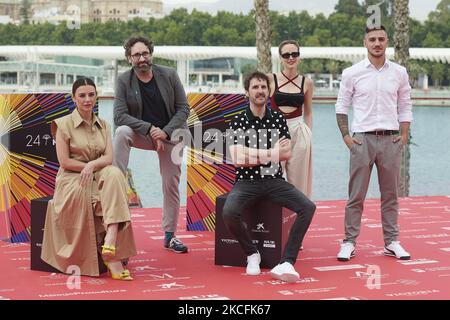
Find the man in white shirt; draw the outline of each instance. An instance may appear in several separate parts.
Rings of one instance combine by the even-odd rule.
[[[378,178],[381,197],[381,209],[383,232],[385,245],[383,254],[405,260],[410,259],[410,254],[402,248],[398,240],[398,211],[397,190],[401,156],[404,146],[408,142],[410,124],[412,120],[412,105],[410,95],[411,89],[407,72],[405,68],[386,59],[385,51],[388,45],[388,37],[384,26],[372,29],[366,28],[364,44],[368,52],[368,57],[362,61],[344,70],[336,105],[337,122],[344,141],[350,151],[350,165],[349,198],[345,211],[345,238],[337,256],[338,261],[349,261],[355,254],[356,239],[359,234],[364,202],[368,187],[373,164],[377,166]],[[353,108],[352,135],[350,135],[348,125],[348,112],[351,103]]]

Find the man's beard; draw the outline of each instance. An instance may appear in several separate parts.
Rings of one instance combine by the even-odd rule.
[[[260,106],[265,106],[267,102],[267,98],[266,95],[260,95],[256,96],[253,102],[255,106],[262,107]],[[264,101],[261,103],[258,102],[258,101],[260,97],[264,98]]]
[[[152,63],[148,62],[147,63],[143,63],[140,65],[134,65],[133,68],[135,71],[139,73],[146,72],[150,71],[152,66]]]
[[[377,58],[381,57],[386,53],[380,48],[376,48],[378,49],[375,49],[371,52],[369,52],[372,56]],[[380,50],[378,52],[374,51],[376,50]]]

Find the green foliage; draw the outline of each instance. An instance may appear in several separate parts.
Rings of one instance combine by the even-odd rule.
[[[415,60],[409,60],[409,63],[408,72],[411,82],[412,87],[414,88],[418,86],[417,81],[418,77],[419,79],[420,74],[426,73],[426,69],[423,66],[421,61]]]
[[[239,41],[239,35],[236,29],[228,28],[224,28],[219,25],[215,25],[210,28],[203,33],[202,41],[205,45],[210,46],[232,46]]]
[[[423,24],[416,20],[410,18],[409,22],[410,36],[410,46],[413,47],[424,47],[423,42],[427,34],[427,29],[424,24]]]
[[[339,13],[345,14],[351,17],[352,16],[361,16],[365,15],[365,8],[364,8],[359,4],[358,0],[339,0],[335,7],[336,12]]]
[[[316,47],[320,46],[320,39],[316,36],[318,35],[313,35],[308,37],[307,36],[305,43],[304,41],[304,46],[309,47]]]
[[[424,46],[433,48],[434,47],[441,47],[442,45],[442,41],[439,36],[440,35],[433,34],[435,33],[428,32],[423,42]]]
[[[0,25],[0,45],[98,45],[121,46],[129,36],[139,34],[151,37],[156,46],[165,45],[214,46],[255,46],[255,37],[254,10],[244,15],[221,11],[214,15],[196,10],[176,9],[161,19],[152,18],[148,21],[137,18],[127,22],[109,21],[105,23],[92,23],[82,24],[80,29],[69,29],[65,24],[55,25],[48,23],[32,25],[27,23],[29,15],[29,0],[21,0],[21,18],[24,23],[19,26],[8,24]],[[366,22],[369,15],[366,11],[369,5],[378,4],[381,0],[339,0],[335,7],[335,11],[327,17],[323,14],[311,15],[306,11],[283,13],[271,11],[270,16],[272,27],[272,45],[277,47],[282,40],[295,39],[303,46],[362,46]],[[434,11],[430,13],[428,18],[424,23],[410,17],[410,47],[450,47],[450,0],[441,0]],[[438,85],[448,80],[448,65],[421,61],[413,63],[411,70],[415,77],[425,71],[431,76],[433,83]],[[327,72],[338,73],[349,64],[319,59],[303,60],[300,66],[302,72],[311,73]],[[381,4],[382,22],[386,27],[392,43],[393,37],[393,4],[395,0],[386,0]],[[251,64],[246,64],[240,68],[246,71],[256,68]]]
[[[438,64],[436,63],[432,65],[431,75],[434,83],[436,86],[440,86],[444,78],[446,69],[446,66],[442,64]]]
[[[336,74],[341,73],[344,68],[349,67],[352,63],[340,61],[327,59],[304,59],[300,61],[299,67],[299,72],[304,73],[316,73],[314,74],[323,73],[329,73]]]
[[[154,57],[153,59],[153,63],[156,64],[167,66],[174,68],[178,67],[177,66],[176,61],[172,60],[169,60],[161,58]],[[128,64],[129,63],[125,64],[128,65]]]
[[[67,28],[64,23],[57,26],[48,23],[33,25],[0,25],[0,45],[42,45],[46,44],[63,45],[122,45],[125,39],[134,34],[150,36],[157,45],[185,45],[200,46],[204,45],[225,46],[254,46],[255,40],[254,10],[247,14],[220,11],[215,15],[195,10],[189,13],[187,9],[179,8],[160,19],[151,19],[147,21],[137,18],[127,22],[109,21],[105,23],[88,23],[75,30]],[[362,4],[357,0],[339,0],[333,13],[328,17],[322,14],[311,16],[307,11],[297,12],[292,11],[286,14],[270,11],[270,18],[273,30],[272,45],[276,46],[285,39],[296,39],[303,46],[361,46],[367,17],[367,6],[380,3],[380,0],[365,0]],[[442,0],[425,23],[410,18],[410,27],[411,31],[410,42],[412,47],[448,47],[450,43],[449,34],[450,17],[449,0]],[[381,4],[382,22],[387,28],[391,39],[393,34],[393,0],[387,0]],[[28,1],[24,0],[22,8],[25,15]]]

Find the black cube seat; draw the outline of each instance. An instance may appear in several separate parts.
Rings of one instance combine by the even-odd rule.
[[[49,201],[53,199],[53,196],[46,196],[48,197],[37,198],[31,200],[31,264],[30,269],[32,270],[49,272],[56,273],[60,272],[59,270],[51,266],[41,259],[42,245],[47,209]],[[107,271],[105,266],[99,254],[99,270],[101,274]]]
[[[296,218],[297,214],[289,209],[280,206],[268,200],[262,200],[251,208],[244,214],[243,218],[250,232],[251,237],[261,255],[261,268],[272,268],[279,263],[288,237],[289,231]],[[237,266],[244,267],[247,263],[245,254],[238,242],[230,233],[224,223],[222,214],[224,205],[228,194],[224,194],[216,198],[216,216],[215,239],[215,264],[220,265]]]
[[[33,199],[31,201],[31,264],[30,269],[32,270],[50,272],[60,272],[60,271],[46,263],[41,258],[42,245],[44,230],[48,202],[52,200],[53,196],[49,196],[41,198]]]

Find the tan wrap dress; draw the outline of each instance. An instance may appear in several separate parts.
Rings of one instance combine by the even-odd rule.
[[[67,272],[67,268],[74,265],[79,267],[82,275],[99,276],[100,247],[106,234],[105,228],[108,224],[119,223],[119,229],[116,242],[116,251],[115,260],[121,260],[136,255],[136,251],[130,213],[128,205],[126,178],[118,168],[109,165],[94,173],[92,182],[86,187],[80,187],[80,173],[67,170],[60,167],[56,179],[54,198],[49,202],[46,217],[41,258],[46,262],[62,272]],[[93,126],[89,126],[75,109],[71,114],[52,121],[52,135],[56,137],[56,131],[61,130],[66,140],[69,140],[69,157],[84,162],[89,162],[102,156],[106,148],[107,136],[111,134],[109,123],[93,115]]]

